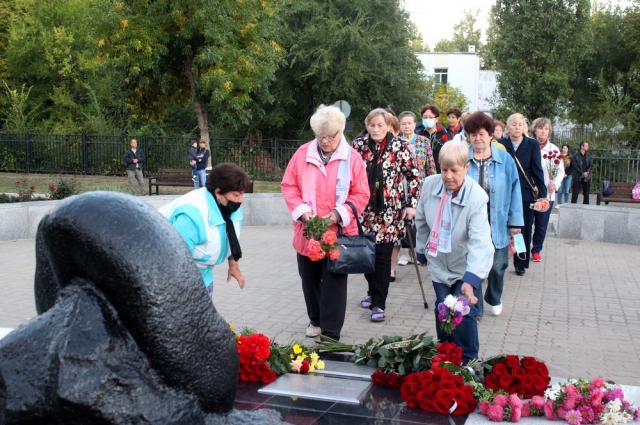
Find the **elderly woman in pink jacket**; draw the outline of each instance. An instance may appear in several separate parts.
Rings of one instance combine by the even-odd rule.
[[[308,256],[308,241],[303,235],[306,222],[314,215],[330,219],[330,230],[338,231],[339,225],[347,235],[357,235],[357,219],[348,203],[353,204],[359,216],[369,201],[369,191],[368,182],[362,158],[347,142],[343,134],[346,118],[337,107],[321,105],[309,121],[316,138],[303,145],[296,151],[288,165],[281,184],[283,196],[294,222],[293,246],[297,253],[297,264],[310,323],[305,331],[308,337],[324,336],[339,340],[345,317],[347,294],[347,275],[334,274],[327,270],[327,258],[313,262]]]

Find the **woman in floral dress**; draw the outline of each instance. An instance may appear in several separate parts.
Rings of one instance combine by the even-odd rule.
[[[413,219],[420,192],[420,171],[407,142],[391,134],[392,115],[380,107],[370,112],[365,120],[367,134],[357,137],[352,143],[353,148],[361,155],[365,163],[370,193],[369,202],[362,216],[362,222],[365,232],[376,235],[376,250],[375,273],[365,274],[368,285],[368,294],[361,302],[361,307],[371,309],[371,321],[384,321],[386,302],[391,274],[391,257],[394,243],[405,236],[405,219]],[[407,188],[407,197],[405,193],[405,177]]]

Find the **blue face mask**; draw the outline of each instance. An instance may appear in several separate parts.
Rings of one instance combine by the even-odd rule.
[[[423,119],[422,122],[425,127],[425,128],[429,129],[435,127],[436,123],[435,119],[431,118],[427,119]]]
[[[520,233],[513,235],[514,242],[514,246],[518,255],[519,257],[520,255],[521,254],[526,253],[526,248],[523,236],[521,233]]]

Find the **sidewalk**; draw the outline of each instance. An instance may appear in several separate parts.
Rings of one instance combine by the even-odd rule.
[[[495,317],[488,312],[480,323],[480,357],[484,358],[502,353],[534,356],[548,363],[552,377],[591,379],[600,376],[620,384],[640,386],[640,306],[636,297],[640,292],[640,272],[637,268],[640,247],[559,239],[549,235],[545,244],[542,263],[532,263],[524,277],[516,276],[511,266],[507,271],[502,315]],[[276,227],[244,227],[241,237],[244,258],[240,262],[247,284],[241,291],[234,280],[226,284],[226,265],[216,268],[214,298],[216,307],[225,319],[238,330],[248,326],[282,343],[298,340],[311,344],[304,334],[308,321],[291,241],[292,229],[288,226]],[[348,305],[342,340],[348,343],[359,343],[385,335],[407,335],[424,332],[435,335],[434,306],[435,297],[427,269],[420,268],[429,310],[425,310],[413,266],[397,266],[397,281],[391,284],[386,312],[387,321],[373,324],[369,319],[369,311],[359,308],[359,301],[366,293],[366,282],[362,276],[350,276],[348,286]],[[0,242],[0,327],[15,327],[35,314],[33,287],[35,264],[34,240]]]

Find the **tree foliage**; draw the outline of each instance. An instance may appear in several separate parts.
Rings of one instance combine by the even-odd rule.
[[[448,121],[446,113],[449,108],[456,108],[463,112],[467,110],[469,103],[469,101],[461,90],[446,84],[434,85],[427,98],[431,99],[430,103],[436,106],[440,110],[439,123],[444,126],[448,126]]]
[[[498,90],[504,107],[520,111],[531,119],[541,116],[555,117],[567,108],[572,91],[570,82],[578,72],[578,63],[591,52],[590,0],[498,0],[492,8],[491,25],[495,32],[488,47],[496,59],[496,69],[498,73]]]
[[[331,0],[319,2],[315,0],[283,0],[282,15],[287,27],[281,44],[287,53],[286,65],[278,70],[272,91],[276,99],[272,105],[265,105],[266,115],[254,124],[254,128],[260,128],[264,134],[296,138],[309,134],[308,125],[309,118],[320,104],[331,104],[339,100],[347,100],[352,107],[351,117],[358,132],[367,113],[377,107],[388,107],[399,110],[415,109],[424,102],[424,88],[421,64],[414,54],[410,45],[412,33],[408,15],[401,7],[399,0]]]
[[[478,54],[482,51],[483,45],[481,42],[481,32],[480,28],[476,28],[477,21],[479,13],[479,8],[476,11],[464,10],[464,17],[455,25],[452,39],[442,39],[435,46],[434,51],[439,52],[468,52],[469,45],[475,46],[475,50]]]

